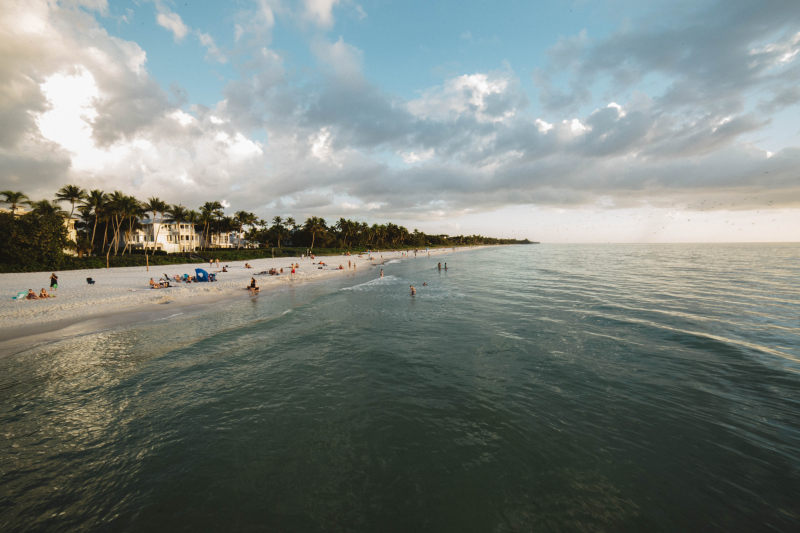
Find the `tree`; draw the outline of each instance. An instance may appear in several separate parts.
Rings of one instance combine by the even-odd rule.
[[[63,218],[66,214],[66,212],[60,209],[57,203],[46,200],[42,200],[30,203],[33,212],[39,215],[53,215],[61,218],[63,223]]]
[[[102,215],[102,211],[107,201],[107,196],[103,191],[96,189],[92,189],[83,200],[82,205],[89,209],[94,217],[94,222],[90,242],[90,246],[93,250],[93,243],[98,222]]]
[[[178,204],[169,207],[164,211],[166,214],[166,222],[173,224],[179,225],[182,223],[189,221],[189,211],[184,207]],[[179,241],[179,251],[183,251],[183,243]],[[192,211],[193,212],[196,216],[196,212]]]
[[[107,206],[110,218],[112,222],[114,233],[113,240],[107,251],[107,268],[110,268],[110,256],[111,248],[114,247],[116,256],[118,254],[122,227],[125,222],[129,220],[129,226],[125,232],[129,235],[133,227],[132,218],[141,214],[141,208],[138,200],[119,191],[114,191],[109,197]],[[129,245],[127,242],[125,248]]]
[[[235,213],[236,224],[240,234],[244,226],[250,226],[251,229],[256,224],[257,218],[255,214],[249,212],[243,211],[239,211]],[[241,238],[237,238],[238,243],[237,248],[241,243]]]
[[[319,217],[314,217],[312,216],[307,219],[304,225],[304,230],[311,232],[312,236],[312,240],[310,250],[313,250],[316,234],[325,232],[327,228],[325,220]]]
[[[48,208],[32,211],[21,216],[16,216],[12,213],[0,213],[0,263],[9,266],[14,270],[36,270],[55,269],[59,267],[64,256],[64,250],[68,244],[66,228],[63,223],[63,217],[57,208]]]
[[[71,205],[71,210],[68,218],[71,219],[74,212],[75,206],[76,203],[86,198],[87,194],[85,190],[76,185],[65,185],[57,192],[56,197],[57,201],[68,201]]]
[[[222,214],[222,204],[217,201],[204,203],[200,208],[200,212],[204,227],[204,238],[206,245],[208,242],[208,238],[211,228],[211,222],[216,219],[220,218]]]
[[[154,249],[157,242],[158,234],[161,228],[160,222],[156,230],[156,219],[158,213],[164,213],[168,208],[168,204],[156,197],[150,197],[147,202],[142,205],[142,209],[143,209],[152,213],[152,227],[154,232],[153,241]],[[147,268],[149,272],[149,266],[147,236],[145,236],[145,256]]]
[[[273,223],[270,230],[276,239],[279,250],[281,247],[281,243],[282,239],[286,236],[287,231],[284,225],[282,217],[278,216],[274,216],[272,221]]]
[[[30,204],[29,198],[23,193],[9,190],[5,190],[0,192],[4,197],[3,203],[10,204],[11,208],[11,213],[15,214],[18,206],[22,204]]]

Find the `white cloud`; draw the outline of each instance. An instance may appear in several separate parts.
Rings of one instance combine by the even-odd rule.
[[[183,22],[180,16],[176,13],[169,11],[160,9],[156,18],[158,25],[172,32],[174,40],[180,42],[188,34],[189,29]]]
[[[208,34],[197,30],[195,33],[200,42],[207,50],[207,56],[221,63],[227,63],[227,57],[220,51],[212,37]]]
[[[340,83],[349,84],[363,82],[362,67],[363,53],[357,48],[347,43],[340,37],[337,41],[332,43],[320,40],[315,41],[312,45],[312,50],[325,71],[331,74]]]
[[[333,7],[339,4],[340,0],[303,0],[304,8],[304,16],[318,26],[327,28],[333,24]]]
[[[537,118],[534,122],[537,128],[540,133],[546,133],[554,128],[553,124],[547,122],[539,118]]]
[[[403,160],[407,164],[412,164],[427,161],[432,159],[435,155],[435,149],[429,149],[418,152],[413,151],[403,152],[400,154]]]
[[[501,122],[514,116],[517,111],[513,105],[501,106],[498,110],[492,107],[492,98],[508,96],[511,84],[509,77],[505,75],[490,76],[484,73],[463,75],[447,80],[444,85],[424,92],[421,97],[408,103],[408,108],[411,113],[421,118],[440,120],[454,119],[465,114],[471,115],[481,122]],[[498,101],[503,102],[502,97]]]

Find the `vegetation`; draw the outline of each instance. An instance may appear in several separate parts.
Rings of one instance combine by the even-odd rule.
[[[143,202],[120,191],[108,193],[95,189],[88,192],[75,185],[65,185],[57,193],[54,201],[43,200],[32,202],[24,193],[15,191],[0,191],[0,202],[10,205],[10,212],[2,213],[0,244],[0,268],[1,272],[122,266],[173,264],[217,258],[228,261],[263,257],[294,256],[313,250],[317,253],[337,253],[369,249],[389,249],[488,244],[524,244],[529,240],[499,239],[476,235],[466,236],[428,235],[415,229],[411,232],[395,223],[372,224],[341,218],[330,226],[323,218],[312,216],[300,225],[291,217],[274,216],[270,223],[247,211],[238,211],[232,216],[226,216],[221,201],[206,202],[195,211],[178,204],[170,205],[155,196]],[[200,239],[198,246],[184,253],[168,254],[154,249],[161,226],[157,225],[156,234],[145,240],[144,249],[131,249],[132,237],[146,220],[162,220],[169,224],[191,224]],[[242,249],[243,241],[237,238],[236,249],[221,248],[222,237],[233,232],[244,232],[248,248]],[[77,211],[75,227],[77,238],[68,242],[65,221],[71,219]],[[71,209],[67,213],[59,207],[58,202],[68,202]],[[18,212],[23,205],[30,205],[31,211],[21,216]],[[66,249],[74,251],[77,257],[65,253]]]
[[[64,250],[68,245],[67,232],[63,222],[63,215],[56,210],[51,209],[46,200],[44,209],[35,209],[23,215],[16,216],[9,212],[0,212],[0,271],[27,271],[48,270],[60,265],[64,256]]]

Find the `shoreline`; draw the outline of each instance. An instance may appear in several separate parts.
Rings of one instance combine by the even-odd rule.
[[[256,278],[262,294],[296,283],[317,282],[343,275],[361,273],[390,260],[414,259],[413,251],[377,251],[372,254],[325,256],[310,258],[282,257],[227,262],[228,272],[219,272],[216,266],[210,267],[205,263],[154,266],[148,272],[145,267],[116,267],[109,269],[88,269],[56,272],[59,278],[59,289],[53,293],[57,296],[46,300],[11,300],[18,292],[32,288],[37,292],[42,287],[49,288],[49,272],[0,274],[0,325],[0,354],[26,349],[34,345],[51,342],[116,326],[162,319],[175,312],[195,308],[201,309],[213,303],[235,299],[237,295],[249,298],[243,291],[252,277]],[[172,281],[170,288],[152,289],[148,287],[149,278],[156,280],[164,275],[194,274],[195,267],[217,274],[217,282],[184,284]],[[480,249],[483,245],[451,248],[438,248],[419,253],[418,258],[436,257],[455,252]],[[261,274],[272,269],[284,268],[284,273],[277,275]],[[291,275],[291,262],[300,264],[295,275]],[[96,284],[88,285],[86,277],[92,277]],[[348,260],[356,266],[348,269]],[[243,267],[248,261],[253,268]]]

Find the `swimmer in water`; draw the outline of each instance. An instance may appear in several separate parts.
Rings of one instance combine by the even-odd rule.
[[[416,290],[414,286],[412,285],[410,285],[410,295],[412,296],[416,295]]]
[[[380,271],[380,277],[383,278],[384,276],[384,272],[382,268]]]

